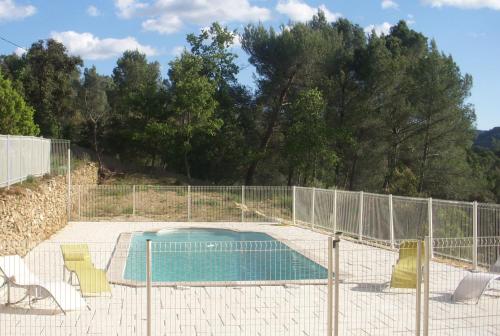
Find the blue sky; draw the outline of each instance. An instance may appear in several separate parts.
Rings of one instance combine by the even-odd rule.
[[[28,47],[33,41],[53,37],[65,43],[70,52],[82,56],[87,67],[95,63],[100,73],[110,74],[119,55],[126,49],[138,49],[148,54],[149,59],[160,61],[164,75],[168,67],[168,63],[184,46],[186,33],[195,32],[217,20],[234,29],[240,29],[248,23],[261,21],[268,25],[278,26],[289,21],[302,21],[307,19],[320,7],[332,21],[343,16],[369,30],[373,28],[380,33],[385,32],[400,19],[408,20],[412,28],[436,40],[441,50],[453,56],[463,72],[470,73],[475,80],[470,101],[475,105],[478,129],[488,129],[500,125],[500,0],[331,0],[327,1],[307,0],[154,0],[94,0],[88,1],[48,0],[0,0],[0,36],[24,47]],[[238,64],[243,68],[239,78],[244,84],[252,85],[252,70],[240,48],[234,47],[239,56]],[[0,39],[0,54],[16,52],[16,47]]]

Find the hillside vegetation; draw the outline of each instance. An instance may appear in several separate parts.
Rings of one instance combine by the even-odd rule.
[[[187,181],[203,181],[207,184],[305,185],[421,196],[499,202],[500,168],[498,151],[472,148],[475,137],[475,110],[467,101],[473,82],[471,76],[462,72],[451,56],[440,51],[437,42],[412,29],[403,21],[392,27],[388,35],[366,34],[360,26],[345,19],[329,23],[321,11],[308,22],[285,25],[277,30],[258,24],[250,24],[240,32],[233,32],[217,23],[199,33],[187,35],[188,48],[168,64],[168,77],[161,76],[160,63],[148,61],[145,55],[135,51],[127,51],[118,60],[111,76],[99,74],[95,67],[82,69],[83,63],[79,57],[69,55],[63,45],[53,40],[35,42],[23,56],[7,55],[0,57],[0,68],[3,76],[34,110],[34,121],[43,136],[68,139],[95,152],[97,161],[103,166],[103,155],[110,156],[120,162],[184,175]],[[241,62],[235,53],[237,39],[255,72],[255,90],[238,82]]]
[[[478,147],[494,150],[496,147],[500,146],[500,127],[495,127],[491,129],[486,131],[478,131],[476,139],[474,144]]]

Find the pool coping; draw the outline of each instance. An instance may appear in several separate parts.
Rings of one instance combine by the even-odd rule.
[[[120,233],[110,259],[107,270],[108,281],[113,284],[131,287],[146,287],[146,281],[141,281],[125,279],[124,274],[132,237],[134,233],[149,232],[158,232],[162,230],[153,230],[149,231],[137,231]],[[327,285],[328,279],[304,279],[302,280],[266,280],[244,281],[196,281],[152,282],[152,287],[235,287],[264,286],[315,285]],[[282,239],[274,234],[263,230],[243,230],[235,228],[225,228],[223,229],[238,232],[257,232],[266,234],[270,236],[274,239],[286,245],[293,250],[328,270],[327,260],[323,260],[303,247],[291,240]],[[213,228],[191,226],[182,228],[172,228],[172,230],[197,229],[211,229]],[[318,240],[319,243],[325,240]],[[213,229],[221,229],[214,227]]]

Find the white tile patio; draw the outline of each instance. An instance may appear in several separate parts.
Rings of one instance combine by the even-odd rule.
[[[255,285],[222,287],[153,287],[153,335],[326,335],[327,285],[301,285],[279,286]],[[391,290],[387,285],[397,256],[395,252],[362,244],[349,240],[342,240],[340,270],[340,335],[415,335],[415,290]],[[35,303],[31,309],[26,305],[5,307],[5,292],[0,292],[0,335],[146,335],[146,288],[113,285],[112,297],[86,297],[90,309],[61,314],[55,310],[54,304],[46,300]],[[152,231],[164,228],[197,227],[221,228],[265,232],[279,239],[293,241],[299,249],[305,249],[319,262],[326,263],[327,235],[302,228],[261,223],[171,223],[73,222],[57,234],[31,251],[25,260],[32,271],[43,279],[53,281],[63,279],[62,258],[59,251],[59,243],[84,242],[89,244],[93,260],[97,267],[106,268],[120,232]],[[431,335],[500,335],[500,293],[491,290],[476,304],[459,304],[451,302],[450,295],[467,271],[443,263],[431,262],[430,326]]]

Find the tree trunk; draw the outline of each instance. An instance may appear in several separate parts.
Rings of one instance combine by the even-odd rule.
[[[393,128],[392,131],[391,148],[387,154],[388,170],[384,178],[383,190],[388,193],[390,192],[390,186],[394,177],[395,172],[397,165],[399,145],[399,141],[398,136],[399,136],[397,128]]]
[[[186,175],[189,181],[191,180],[190,166],[188,158],[188,153],[186,149],[184,152],[184,162]]]
[[[430,142],[430,119],[427,124],[426,129],[424,144],[424,148],[423,150],[420,168],[418,184],[418,192],[420,193],[423,191],[424,183],[425,172],[428,158],[429,154]]]
[[[94,151],[95,151],[98,163],[98,171],[101,172],[102,168],[102,164],[101,157],[98,146],[97,133],[98,133],[97,130],[98,127],[97,122],[94,121],[93,124],[93,139]]]
[[[294,166],[290,165],[289,168],[288,173],[287,184],[288,186],[292,186],[293,184],[294,168]]]
[[[351,172],[349,176],[349,190],[353,190],[354,187],[355,175],[357,165],[358,155],[356,154],[353,159],[353,161],[351,167]]]
[[[249,166],[247,170],[245,181],[245,185],[252,185],[256,169],[258,164],[262,159],[264,157],[271,138],[278,121],[282,106],[285,101],[287,97],[287,94],[296,75],[298,69],[295,69],[290,76],[287,81],[285,86],[282,91],[281,91],[277,102],[275,108],[273,108],[271,115],[264,134],[261,140],[257,156],[253,159]]]

